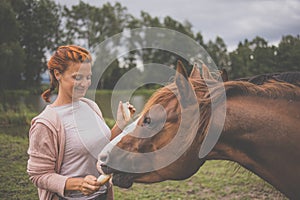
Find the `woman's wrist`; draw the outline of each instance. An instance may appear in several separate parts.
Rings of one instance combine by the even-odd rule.
[[[119,126],[117,123],[116,123],[111,130],[111,140],[115,138],[117,136],[123,131]]]
[[[65,191],[80,191],[81,187],[83,183],[83,178],[68,178],[66,181],[65,187]]]

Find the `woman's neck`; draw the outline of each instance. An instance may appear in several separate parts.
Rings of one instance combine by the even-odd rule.
[[[74,99],[66,96],[60,93],[58,93],[58,95],[54,102],[50,105],[53,106],[60,106],[73,103],[74,102],[76,102],[80,100],[78,99]]]

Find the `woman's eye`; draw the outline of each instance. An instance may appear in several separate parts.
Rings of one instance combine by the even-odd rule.
[[[81,75],[77,75],[73,77],[76,81],[80,81],[84,79],[84,76]],[[87,76],[86,79],[87,80],[91,80],[91,76]]]
[[[77,75],[73,78],[78,81],[82,79],[82,76],[78,75]]]
[[[149,117],[145,117],[143,123],[147,125],[149,125],[151,122],[151,118]]]

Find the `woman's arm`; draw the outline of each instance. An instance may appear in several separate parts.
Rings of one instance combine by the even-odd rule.
[[[27,165],[27,171],[29,175],[31,180],[35,186],[58,194],[63,196],[64,192],[65,183],[67,179],[67,177],[61,175],[56,172],[56,159],[58,156],[58,147],[56,135],[52,133],[50,129],[45,125],[41,123],[36,123],[32,125],[30,130],[29,145],[28,151],[29,159]]]
[[[116,123],[111,130],[111,136],[110,140],[112,140],[122,132],[122,129],[118,127],[120,126],[116,125],[118,124]]]
[[[30,177],[30,179],[34,184],[37,187],[59,194],[60,196],[64,196],[66,191],[76,190],[81,192],[85,195],[89,195],[99,190],[101,184],[97,182],[97,178],[91,175],[87,175],[86,177],[82,178],[71,178],[58,174],[55,169],[57,155],[59,151],[57,147],[57,140],[55,136],[43,123],[34,124],[30,131],[31,131],[29,141],[29,147],[28,151],[29,157],[27,168],[27,171]]]
[[[117,114],[117,119],[116,123],[111,130],[111,140],[113,139],[121,133],[126,126],[130,121],[136,110],[135,110],[134,106],[130,104],[127,101],[127,106],[130,112],[130,118],[126,117],[126,114],[123,108],[122,103],[120,100],[118,107]]]

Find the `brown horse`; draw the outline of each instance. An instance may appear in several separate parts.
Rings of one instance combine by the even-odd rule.
[[[201,76],[199,68],[194,67],[189,78],[182,63],[178,61],[177,70],[174,82],[160,89],[150,98],[141,114],[129,132],[124,134],[111,143],[113,144],[99,155],[101,169],[107,174],[113,173],[113,184],[122,187],[130,187],[134,182],[151,183],[167,180],[183,180],[193,175],[208,160],[226,160],[233,161],[256,174],[276,188],[291,199],[300,199],[300,193],[300,120],[300,88],[296,85],[272,80],[261,85],[256,85],[246,81],[236,81],[218,82],[208,74]],[[169,147],[168,151],[152,155],[143,159],[141,155],[158,152]],[[202,149],[206,142],[211,147],[207,153],[201,154]],[[222,120],[223,113],[227,114],[225,120]],[[213,131],[208,131],[212,127],[218,127]],[[124,151],[116,151],[120,148]],[[221,134],[216,133],[219,129]],[[214,107],[211,102],[215,102]]]

